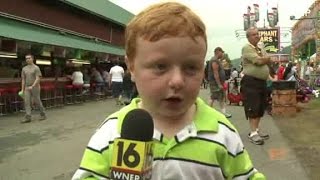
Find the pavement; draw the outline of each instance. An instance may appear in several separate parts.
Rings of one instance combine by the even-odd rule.
[[[84,150],[92,134],[105,117],[119,108],[112,99],[89,102],[79,105],[74,105],[66,106],[62,108],[48,109],[47,112],[48,119],[44,121],[37,121],[39,114],[36,114],[32,122],[27,124],[20,124],[19,121],[23,117],[23,113],[21,113],[0,117],[0,180],[65,180],[70,179],[80,162]],[[230,120],[238,130],[246,148],[247,149],[256,168],[266,175],[267,179],[274,180],[307,180],[309,179],[306,173],[294,152],[288,145],[288,140],[282,135],[273,118],[267,115],[262,119],[262,129],[270,134],[270,139],[265,141],[265,144],[261,146],[252,144],[247,137],[249,130],[249,125],[244,115],[243,107],[239,106],[228,106],[227,110],[234,116]],[[200,95],[203,99],[208,99],[208,90],[201,90]]]

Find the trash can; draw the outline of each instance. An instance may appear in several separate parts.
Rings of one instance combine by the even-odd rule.
[[[272,92],[272,115],[285,116],[293,116],[296,114],[297,110],[296,90],[296,81],[274,81],[272,85],[273,89]]]

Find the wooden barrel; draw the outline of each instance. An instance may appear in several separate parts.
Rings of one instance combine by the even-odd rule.
[[[286,116],[293,116],[296,114],[297,110],[296,90],[295,87],[295,81],[278,81],[273,83],[272,100],[272,113],[273,115]]]

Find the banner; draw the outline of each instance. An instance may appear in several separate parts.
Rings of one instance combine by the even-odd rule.
[[[249,15],[247,14],[243,14],[243,19],[244,27],[244,31],[246,31],[249,27],[250,22],[249,21]]]
[[[256,27],[255,14],[256,13],[250,13],[250,27]]]
[[[278,14],[278,8],[274,7],[275,8],[272,8],[274,19],[274,23],[276,26],[279,20],[278,17],[279,17]]]
[[[272,13],[268,13],[268,18],[269,26],[271,27],[275,27],[275,23],[274,14]]]
[[[270,28],[272,29],[260,28],[262,29],[258,29],[259,33],[260,38],[261,37],[260,41],[263,42],[265,49],[267,53],[277,53],[279,52],[280,44],[280,29],[278,28]]]
[[[259,5],[257,4],[253,4],[254,8],[255,17],[255,21],[258,22],[259,20]]]

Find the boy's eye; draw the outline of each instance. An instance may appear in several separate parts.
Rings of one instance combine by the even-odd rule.
[[[156,70],[161,71],[165,70],[167,66],[164,64],[156,64],[155,67]]]
[[[199,69],[197,66],[193,65],[186,65],[188,66],[184,66],[186,67],[184,68],[187,73],[190,74],[195,74]]]

